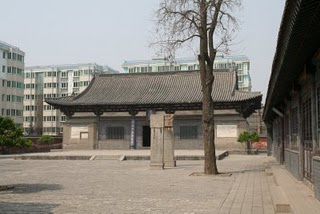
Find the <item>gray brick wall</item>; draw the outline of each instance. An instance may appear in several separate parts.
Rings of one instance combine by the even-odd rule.
[[[130,117],[122,117],[124,118],[119,118],[105,119],[100,121],[99,140],[99,148],[102,149],[130,149],[131,126],[131,124]],[[144,118],[137,117],[136,120],[136,148],[139,149],[144,148],[142,143],[143,139],[142,133],[143,131],[143,126],[144,126],[148,125]],[[107,127],[124,127],[124,139],[118,140],[113,140],[107,139]]]
[[[203,141],[202,143],[203,138],[202,133],[201,116],[197,116],[199,117],[194,117],[187,119],[189,118],[179,117],[175,118],[174,123],[174,148],[177,149],[203,149]],[[198,128],[198,138],[196,139],[180,139],[180,126],[197,126]]]
[[[99,132],[98,149],[130,149],[130,135],[131,125],[130,116],[117,116],[111,117],[102,117],[99,123]],[[203,149],[203,140],[201,119],[201,115],[186,115],[188,116],[177,115],[174,119],[174,149]],[[216,115],[216,124],[230,124],[238,126],[238,134],[246,128],[245,123],[243,118],[239,117],[239,115]],[[222,150],[233,150],[240,151],[244,150],[244,145],[237,142],[237,137],[231,138],[227,138],[216,138],[216,148]],[[140,116],[136,118],[136,149],[147,149],[150,147],[143,147],[143,126],[147,126],[148,122],[144,116]],[[197,139],[180,139],[180,126],[198,126],[198,135]],[[73,142],[74,140],[69,139],[64,141],[64,148],[73,149],[93,149],[93,142],[86,143],[85,140],[81,141]],[[107,139],[107,127],[124,127],[124,139],[115,140]],[[96,117],[91,117],[87,118],[73,118],[69,125],[82,123],[85,124],[89,121],[92,122],[92,121],[96,122]]]
[[[289,171],[291,170],[291,157],[290,153],[291,155],[290,151],[286,150],[285,151],[285,163],[284,164],[286,169]]]
[[[299,180],[300,179],[299,172],[299,155],[298,151],[288,150],[286,148],[285,153],[285,163],[284,163],[286,168],[295,178]]]
[[[63,149],[66,150],[90,150],[94,149],[95,136],[94,132],[95,134],[96,123],[94,119],[72,119],[62,125],[64,129],[63,138]],[[88,128],[89,135],[87,139],[73,138],[71,138],[71,130],[73,126],[87,126]]]
[[[316,198],[320,200],[320,158],[319,156],[315,156],[313,159],[313,165],[314,181],[314,193]]]

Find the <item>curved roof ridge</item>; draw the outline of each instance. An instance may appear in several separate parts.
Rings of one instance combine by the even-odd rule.
[[[90,90],[96,80],[96,76],[99,76],[99,74],[95,74],[93,78],[91,80],[88,86],[79,94],[73,97],[75,98],[72,100],[76,100],[85,95],[87,92],[88,91]]]
[[[116,74],[108,75],[100,74],[95,77],[84,91],[75,97],[68,99],[55,99],[46,100],[47,103],[57,106],[123,106],[127,106],[156,105],[178,105],[182,104],[201,105],[203,97],[201,87],[200,72],[196,71],[194,72],[174,72],[165,73],[158,73],[151,75],[143,75],[139,74],[129,75],[120,75]],[[213,83],[212,97],[215,102],[220,103],[241,102],[262,95],[259,93],[234,93],[235,75],[234,71],[220,72],[215,72],[215,80]]]

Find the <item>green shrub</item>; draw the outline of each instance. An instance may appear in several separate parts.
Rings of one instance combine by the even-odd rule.
[[[38,140],[37,142],[41,144],[48,144],[48,145],[53,143],[54,142],[54,138],[52,136],[48,135],[42,135]]]
[[[251,154],[252,145],[254,142],[258,142],[259,141],[259,137],[257,133],[255,132],[249,132],[245,131],[243,132],[242,132],[239,136],[237,141],[241,143],[246,143],[246,146],[247,154]]]
[[[32,145],[32,142],[28,139],[23,138],[23,129],[20,127],[16,126],[16,125],[12,119],[8,117],[4,117],[0,116],[0,147],[19,147],[28,146],[28,147]]]

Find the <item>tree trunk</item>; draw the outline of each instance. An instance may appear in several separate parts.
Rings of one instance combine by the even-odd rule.
[[[203,130],[204,152],[204,174],[218,174],[218,171],[216,163],[215,146],[215,141],[214,112],[214,105],[212,97],[212,89],[214,80],[213,69],[213,63],[215,56],[216,52],[210,53],[214,55],[209,55],[208,46],[207,23],[207,14],[206,1],[201,1],[200,5],[201,19],[201,25],[199,30],[200,38],[200,53],[198,57],[199,61],[202,90],[203,95],[202,106],[202,122]]]
[[[207,92],[205,93],[204,94],[202,108],[203,113],[202,118],[203,127],[204,147],[204,159],[205,157],[204,164],[204,173],[207,174],[218,174],[218,171],[216,163],[215,144],[215,134],[214,113],[214,109],[211,94],[208,93],[208,90],[204,90]]]
[[[247,147],[247,154],[250,155],[251,153],[251,142],[247,141],[246,143]]]

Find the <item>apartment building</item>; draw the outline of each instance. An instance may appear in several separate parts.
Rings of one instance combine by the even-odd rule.
[[[134,73],[157,72],[180,71],[195,70],[199,70],[199,61],[195,58],[177,58],[173,61],[170,61],[164,58],[154,58],[150,60],[139,60],[125,61],[122,66],[124,73]],[[248,57],[243,55],[226,56],[222,55],[217,55],[215,61],[214,65],[214,69],[236,69],[238,77],[238,82],[239,90],[244,91],[251,91],[251,87],[250,66],[250,61]]]
[[[0,116],[8,116],[12,118],[16,124],[22,126],[23,122],[23,89],[24,75],[23,77],[24,69],[24,59],[25,53],[17,47],[14,46],[1,41],[0,42],[0,100],[1,98],[0,107]]]
[[[54,135],[61,135],[63,131],[62,124],[66,119],[66,116],[56,109],[44,102],[44,99],[49,98],[55,98],[76,95],[83,91],[89,84],[95,73],[112,73],[117,72],[112,69],[107,70],[102,66],[92,63],[88,63],[86,64],[53,65],[26,67],[24,77],[25,75],[24,86],[25,84],[24,99],[24,119],[23,126],[25,131],[30,135],[39,135],[43,134]]]

